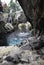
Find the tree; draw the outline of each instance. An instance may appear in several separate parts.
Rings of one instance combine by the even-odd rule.
[[[17,0],[15,0],[15,2],[12,1],[14,0],[11,0],[9,4],[11,9],[13,9],[15,12],[20,10],[20,6]]]
[[[10,11],[10,7],[8,6],[7,5],[6,9],[9,13]]]
[[[16,4],[12,1],[14,0],[11,0],[9,4],[11,9],[16,10],[15,5]]]
[[[17,0],[15,0],[16,11],[20,11],[21,9],[21,8]]]

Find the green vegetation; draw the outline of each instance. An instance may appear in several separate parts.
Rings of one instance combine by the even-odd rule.
[[[21,9],[19,4],[17,0],[14,2],[12,1],[14,0],[11,0],[9,4],[6,9],[9,13],[10,9],[13,9],[14,12],[19,11]]]

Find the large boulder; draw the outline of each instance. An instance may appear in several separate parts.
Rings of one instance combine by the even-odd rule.
[[[6,30],[9,31],[13,30],[14,28],[12,24],[10,23],[6,23],[5,26]]]
[[[31,29],[31,25],[28,21],[27,23],[20,23],[18,26],[18,27],[20,30],[21,31],[29,31]]]
[[[43,29],[44,31],[44,21],[43,23],[44,19],[44,0],[18,0],[20,4],[23,9],[26,16],[28,20],[32,25],[32,27],[36,28],[40,30],[40,33]]]
[[[23,23],[27,22],[27,19],[23,11],[21,13],[20,11],[20,16],[18,18],[18,22],[20,23],[24,22]]]

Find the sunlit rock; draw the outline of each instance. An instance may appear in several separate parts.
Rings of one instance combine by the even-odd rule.
[[[31,29],[31,25],[28,21],[27,23],[20,23],[18,26],[19,29],[23,31],[24,30],[25,31],[29,31]]]
[[[26,29],[26,27],[24,23],[20,23],[18,26],[19,30],[21,31],[25,31]]]
[[[6,25],[5,23],[5,29],[6,27],[7,31],[10,31],[14,29],[14,28],[11,23],[7,23]]]

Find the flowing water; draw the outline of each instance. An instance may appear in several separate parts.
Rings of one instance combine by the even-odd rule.
[[[7,43],[10,45],[14,45],[19,44],[26,38],[31,34],[28,32],[20,32],[16,33],[14,32],[12,33],[9,35],[8,35],[7,39]]]

